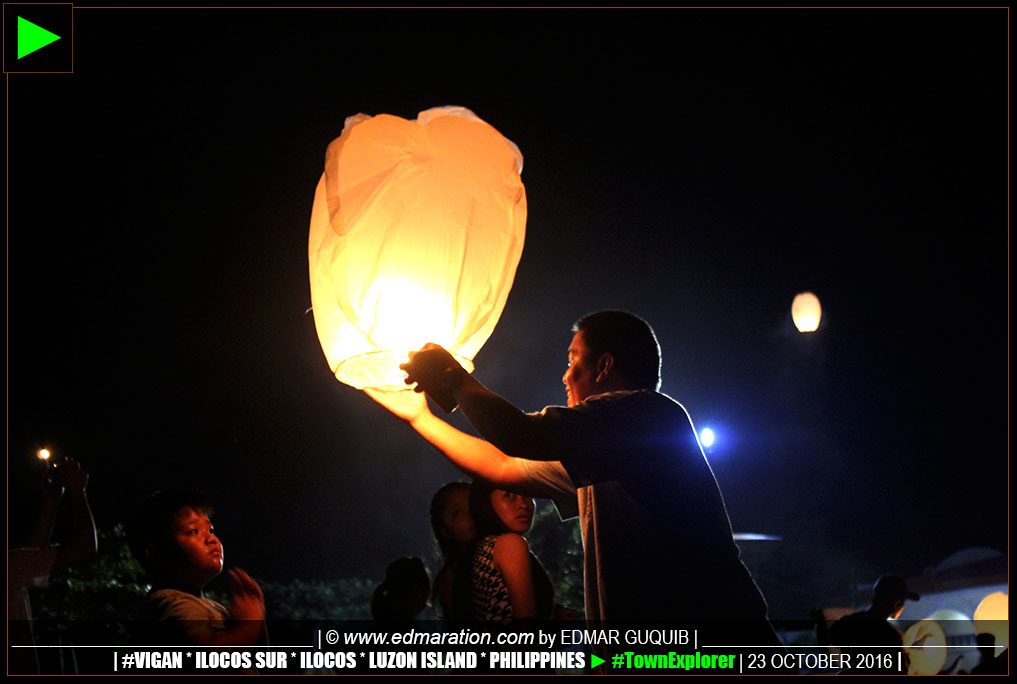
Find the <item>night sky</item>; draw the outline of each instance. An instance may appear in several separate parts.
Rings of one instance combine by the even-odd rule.
[[[756,579],[780,617],[803,617],[800,611],[887,571],[914,575],[968,546],[1008,549],[1008,10],[441,11],[75,9],[73,74],[8,76],[8,478],[10,542],[17,545],[37,502],[35,450],[44,445],[82,460],[91,475],[89,495],[100,527],[123,521],[134,504],[156,488],[197,485],[214,496],[227,559],[263,579],[375,577],[398,555],[430,556],[428,500],[441,483],[462,477],[415,434],[362,394],[333,379],[315,335],[307,274],[307,240],[311,203],[327,145],[355,112],[404,116],[447,103],[468,107],[520,146],[528,203],[526,245],[501,322],[475,360],[478,379],[527,411],[566,401],[562,381],[573,320],[599,308],[627,308],[652,322],[663,349],[663,389],[720,438],[709,454],[736,531],[782,535]],[[805,337],[792,328],[790,301],[801,290],[815,291],[825,307],[820,331]]]

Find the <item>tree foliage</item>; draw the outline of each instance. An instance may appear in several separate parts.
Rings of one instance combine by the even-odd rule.
[[[555,506],[545,505],[535,514],[533,526],[528,536],[531,549],[547,570],[555,590],[555,602],[578,612],[581,617],[584,613],[584,605],[583,550],[580,527],[578,519],[561,522]]]

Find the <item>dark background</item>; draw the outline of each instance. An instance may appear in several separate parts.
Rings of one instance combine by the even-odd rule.
[[[228,561],[264,579],[374,577],[396,556],[430,554],[427,502],[441,483],[461,477],[414,434],[363,395],[331,377],[308,312],[307,235],[311,202],[327,146],[354,112],[404,116],[446,103],[467,106],[515,142],[524,154],[529,213],[526,246],[501,323],[475,360],[479,379],[526,410],[564,402],[563,375],[572,321],[591,310],[624,307],[652,322],[664,349],[663,388],[720,437],[709,454],[736,530],[781,535],[784,541],[749,543],[745,555],[767,559],[755,574],[778,617],[792,617],[886,571],[915,575],[966,546],[1008,549],[1008,14],[998,10],[452,11],[88,9],[74,12],[74,74],[8,76],[8,455],[10,544],[19,543],[38,503],[36,448],[81,458],[92,477],[88,492],[101,527],[125,520],[132,505],[159,486],[197,485],[214,495]],[[791,299],[804,289],[816,292],[824,306],[820,331],[801,336],[790,323]]]

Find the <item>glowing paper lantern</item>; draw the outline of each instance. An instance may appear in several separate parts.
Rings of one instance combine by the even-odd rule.
[[[987,633],[992,634],[995,638],[995,652],[997,656],[1008,646],[1008,594],[1001,592],[996,592],[986,596],[977,607],[974,614],[974,619],[976,634]]]
[[[814,331],[818,328],[821,317],[821,307],[818,299],[812,292],[804,292],[797,295],[794,299],[792,305],[792,318],[797,329],[801,332],[810,332]]]
[[[315,194],[309,235],[309,264],[312,306],[319,342],[337,379],[356,388],[406,389],[398,365],[406,360],[408,352],[434,341],[447,349],[470,371],[473,358],[492,332],[505,304],[523,248],[526,213],[525,191],[520,176],[523,158],[515,145],[468,110],[455,106],[422,111],[414,122],[390,115],[348,117],[342,135],[328,146],[324,171]]]
[[[934,619],[926,618],[911,625],[903,636],[904,651],[909,657],[910,661],[908,675],[934,675],[939,673],[946,661],[947,655],[947,638],[940,624]]]

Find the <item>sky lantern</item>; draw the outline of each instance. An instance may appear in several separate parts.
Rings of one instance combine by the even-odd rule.
[[[430,341],[442,345],[469,371],[473,368],[472,360],[493,330],[504,307],[523,248],[526,214],[525,192],[520,176],[523,158],[515,145],[469,110],[459,107],[440,107],[421,112],[414,122],[386,114],[373,117],[361,114],[347,118],[342,134],[327,148],[324,171],[315,193],[309,234],[309,265],[312,308],[319,340],[330,367],[338,380],[357,388],[406,389],[399,366],[410,352]]]
[[[792,305],[792,318],[797,329],[801,332],[812,332],[818,329],[821,317],[821,307],[818,298],[811,292],[798,293],[794,299]]]
[[[996,643],[995,652],[997,656],[1003,651],[1008,643],[1008,594],[1001,592],[995,592],[984,597],[974,612],[974,619],[976,634],[985,633],[993,634]]]
[[[910,658],[908,675],[937,675],[946,662],[947,654],[947,638],[942,628],[937,620],[931,617],[916,622],[907,629],[903,636],[904,651]]]

